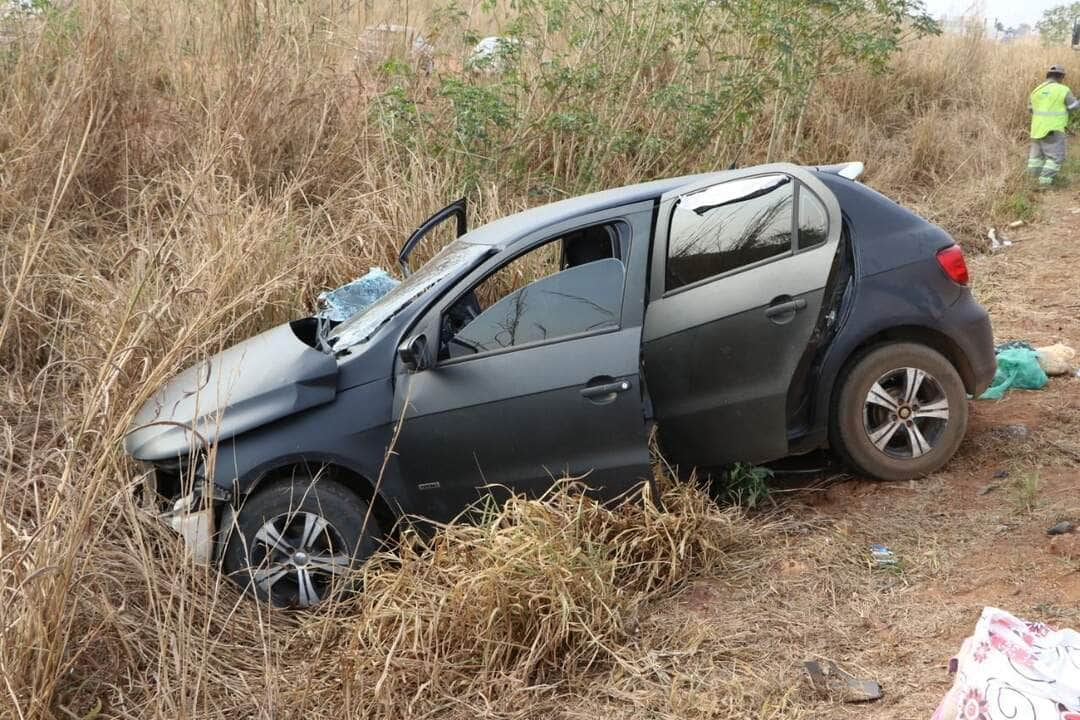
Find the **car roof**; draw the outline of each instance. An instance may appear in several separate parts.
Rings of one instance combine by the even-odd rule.
[[[488,245],[500,249],[531,233],[572,218],[611,208],[657,198],[666,193],[710,176],[722,177],[726,172],[715,172],[651,181],[597,192],[547,204],[504,217],[470,231],[461,237],[462,241],[474,244]]]
[[[527,235],[558,223],[595,212],[647,200],[656,199],[668,192],[706,180],[722,181],[725,177],[754,168],[746,167],[663,179],[620,187],[571,198],[540,206],[498,219],[475,229],[462,236],[460,240],[473,244],[486,245],[499,250],[504,249]],[[853,180],[862,170],[862,163],[846,163],[830,166],[803,166],[814,174],[823,173]],[[756,167],[776,169],[778,165],[761,165]],[[854,176],[846,174],[854,171]]]

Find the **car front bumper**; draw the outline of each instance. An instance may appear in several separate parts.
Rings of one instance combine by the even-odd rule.
[[[175,498],[166,498],[160,492],[157,469],[152,466],[143,479],[142,508],[180,535],[193,560],[202,564],[208,564],[213,561],[215,553],[215,522],[216,516],[213,502],[208,498],[204,498],[200,488],[196,487],[192,491]]]

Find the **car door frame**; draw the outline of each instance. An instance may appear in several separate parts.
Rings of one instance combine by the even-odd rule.
[[[456,282],[445,292],[417,314],[416,319],[405,328],[398,341],[424,334],[433,350],[432,366],[418,372],[439,372],[441,367],[470,362],[495,355],[507,354],[606,334],[636,330],[637,337],[632,360],[639,385],[632,392],[643,393],[643,384],[640,378],[640,347],[644,323],[645,299],[656,199],[648,199],[591,212],[555,222],[511,240]],[[624,226],[618,230],[620,259],[624,262],[625,281],[618,328],[559,337],[457,358],[438,358],[442,318],[452,305],[469,292],[480,282],[518,258],[545,244],[578,229],[603,224]],[[403,385],[411,385],[406,376],[410,374],[399,357],[395,357],[393,370],[394,394],[391,417],[394,424],[401,424],[408,390],[403,390]],[[642,453],[648,463],[648,434],[642,397],[641,406],[642,438]],[[402,478],[407,484],[410,480],[402,467]]]
[[[650,265],[649,308],[642,335],[643,346],[669,336],[735,316],[746,310],[746,298],[761,295],[763,301],[749,307],[769,304],[777,287],[783,287],[783,294],[797,297],[826,286],[840,244],[843,223],[840,205],[833,193],[807,169],[788,163],[776,163],[716,174],[665,193],[659,201]],[[795,249],[797,235],[793,234],[793,246],[786,252],[669,290],[666,286],[670,227],[675,205],[680,197],[721,184],[775,174],[785,174],[800,184],[798,192],[805,188],[811,191],[825,208],[829,223],[826,240],[810,248]],[[759,270],[774,265],[780,274],[773,283],[761,283]],[[706,298],[697,293],[699,301],[691,303],[671,299],[693,290],[705,290]],[[793,233],[798,233],[798,197],[796,193],[793,198]],[[785,412],[783,437],[776,437],[773,444],[778,447],[787,443],[787,418]],[[823,307],[815,321],[816,327],[821,325],[824,314]],[[802,257],[803,262],[780,262]],[[653,400],[658,406],[664,403],[654,395]],[[807,263],[812,263],[812,271],[806,271]],[[663,434],[663,417],[659,418]],[[691,459],[677,458],[685,462]]]
[[[839,203],[828,187],[805,168],[789,163],[775,163],[715,174],[668,192],[661,197],[658,204],[654,238],[650,263],[650,278],[648,302],[652,303],[688,290],[734,276],[790,256],[812,252],[823,247],[832,246],[834,256],[842,231],[842,215]],[[814,247],[775,256],[682,286],[669,292],[666,288],[666,267],[669,239],[670,223],[675,203],[680,197],[708,188],[733,181],[780,173],[789,175],[810,188],[825,206],[829,220],[829,231],[826,241]],[[798,217],[795,211],[794,220],[797,229]]]
[[[415,320],[405,327],[398,340],[399,344],[407,338],[422,334],[429,338],[438,337],[442,315],[477,284],[502,267],[550,241],[578,229],[596,225],[623,222],[630,228],[630,237],[619,235],[620,257],[624,262],[626,275],[619,329],[644,326],[645,299],[650,261],[651,239],[656,200],[645,200],[588,213],[556,222],[507,243],[455,282],[442,294],[416,315]],[[562,336],[539,343],[529,343],[489,352],[513,352],[543,344],[565,341],[568,337]],[[404,373],[400,358],[395,356],[393,374],[395,380]],[[436,367],[462,359],[435,359],[431,366]],[[396,421],[400,416],[400,409],[395,401],[393,417]]]

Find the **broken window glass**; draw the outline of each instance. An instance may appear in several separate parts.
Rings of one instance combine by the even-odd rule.
[[[373,267],[364,275],[337,288],[320,293],[317,299],[319,304],[318,318],[336,322],[344,321],[371,305],[397,285],[399,281],[393,278],[381,268]]]
[[[449,277],[474,266],[482,258],[492,251],[489,246],[473,244],[456,240],[441,251],[427,263],[368,307],[339,325],[330,333],[329,341],[336,352],[367,341],[378,329],[425,292]]]

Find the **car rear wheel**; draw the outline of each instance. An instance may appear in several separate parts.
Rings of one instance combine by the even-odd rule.
[[[350,573],[376,550],[381,533],[377,522],[362,498],[341,484],[329,479],[313,480],[305,475],[276,481],[250,496],[236,515],[223,558],[223,569],[236,582],[262,600],[279,607],[309,608],[351,586]]]
[[[857,360],[845,376],[832,411],[831,443],[845,461],[861,474],[884,480],[898,480],[922,477],[939,469],[954,456],[966,432],[968,407],[966,391],[958,373],[949,360],[933,349],[915,343],[893,343],[876,347]]]

